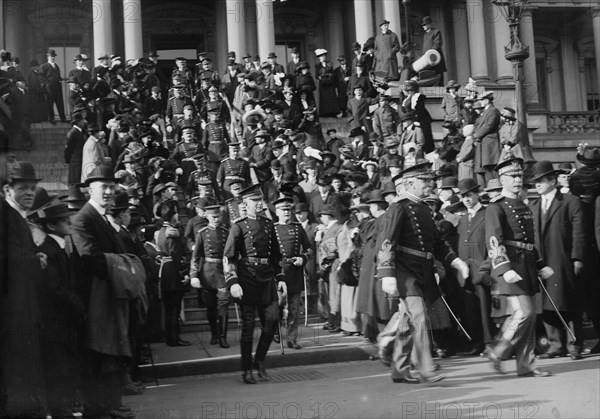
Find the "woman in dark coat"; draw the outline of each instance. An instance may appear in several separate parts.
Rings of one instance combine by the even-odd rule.
[[[298,94],[304,93],[307,95],[306,100],[309,104],[314,102],[314,92],[316,89],[315,81],[309,71],[310,67],[306,61],[301,61],[297,67],[298,75],[296,78],[296,82],[295,87]]]
[[[316,51],[319,62],[315,67],[315,74],[319,84],[319,115],[324,116],[335,116],[339,111],[338,100],[336,90],[334,68],[327,60],[327,51],[323,49],[319,49]]]

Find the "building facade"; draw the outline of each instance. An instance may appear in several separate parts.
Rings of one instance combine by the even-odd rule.
[[[508,24],[490,0],[404,0],[160,0],[0,0],[0,46],[20,58],[24,73],[32,60],[45,61],[45,50],[55,49],[65,75],[73,66],[72,60],[76,53],[87,53],[92,59],[90,66],[96,65],[95,58],[105,53],[119,55],[126,60],[140,58],[152,50],[158,51],[161,69],[169,73],[175,57],[184,56],[194,63],[198,52],[206,51],[220,71],[224,70],[228,51],[235,51],[239,62],[246,53],[259,55],[264,62],[269,52],[276,52],[280,64],[289,61],[289,50],[296,46],[313,67],[316,61],[313,50],[326,47],[334,64],[340,54],[352,59],[351,45],[355,40],[362,44],[377,32],[381,19],[391,20],[390,29],[400,35],[403,41],[414,40],[419,54],[423,33],[420,23],[423,16],[429,15],[443,36],[443,48],[448,69],[445,80],[454,79],[463,84],[471,77],[488,90],[494,90],[503,105],[514,104],[513,67],[503,56],[510,37]],[[598,0],[550,0],[546,1],[529,1],[521,22],[521,39],[530,48],[530,56],[524,63],[524,80],[529,126],[537,129],[539,133],[598,133],[600,61],[600,5]],[[428,96],[441,98],[443,89],[429,88]]]

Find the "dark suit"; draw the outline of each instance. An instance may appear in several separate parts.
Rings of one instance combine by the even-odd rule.
[[[444,55],[442,49],[442,38],[441,31],[435,28],[431,28],[430,32],[425,32],[423,39],[423,45],[422,49],[424,54],[430,49],[434,49],[439,52],[441,56],[441,60],[439,64],[432,68],[436,73],[443,73],[447,71]],[[440,86],[443,82],[443,75],[441,80],[440,78]]]
[[[40,69],[41,77],[42,75],[46,96],[48,121],[54,121],[54,106],[55,102],[61,121],[66,121],[64,110],[64,103],[62,94],[61,75],[59,66],[56,64],[53,66],[47,62],[41,65]]]
[[[458,239],[458,256],[469,265],[470,279],[465,286],[465,298],[466,326],[471,328],[474,333],[475,340],[474,344],[477,349],[483,349],[484,343],[491,343],[493,339],[490,326],[490,291],[489,284],[483,284],[479,269],[482,263],[487,257],[485,234],[485,208],[481,207],[472,218],[466,212],[460,219],[457,227]],[[477,308],[472,304],[473,300],[477,301]]]
[[[41,317],[35,285],[43,279],[39,261],[36,255],[38,251],[29,228],[25,219],[3,199],[0,202],[0,372],[0,386],[2,393],[2,403],[0,403],[0,417],[27,416],[39,416],[43,410],[45,402],[45,394],[43,368],[39,338],[41,333],[40,327]]]
[[[94,281],[109,281],[109,273],[105,254],[120,254],[125,253],[125,246],[117,236],[115,230],[101,214],[88,202],[83,207],[72,219],[73,229],[73,242],[80,257],[81,269],[77,289],[80,297],[89,313],[90,300],[94,298],[92,294],[92,285]],[[85,355],[84,397],[86,404],[86,411],[102,413],[108,410],[118,408],[121,404],[121,397],[122,377],[125,370],[125,366],[122,358],[92,350],[87,345],[87,341],[94,337],[94,330],[103,326],[96,324],[91,324],[88,316],[83,333],[87,351]],[[113,306],[116,310],[121,307],[123,301],[117,301],[114,297]],[[106,364],[114,366],[108,371],[102,369]],[[115,313],[107,313],[105,317],[113,317]]]
[[[432,118],[425,106],[426,100],[426,96],[420,93],[415,93],[403,99],[401,109],[403,113],[411,111],[415,112],[416,116],[416,122],[418,122],[422,130],[423,130],[424,140],[423,152],[426,154],[432,152],[435,147],[431,126]]]
[[[500,121],[500,112],[492,105],[482,112],[475,122],[473,132],[473,137],[476,143],[476,147],[474,159],[474,169],[478,177],[478,182],[481,187],[485,187],[487,182],[494,177],[494,166],[497,164],[500,157],[500,145],[498,133]]]
[[[324,201],[320,192],[317,187],[311,194],[309,198],[309,211],[316,217],[318,217],[318,213],[327,205],[331,204],[333,197],[333,192],[329,191]]]
[[[81,182],[83,151],[83,147],[86,141],[86,138],[82,130],[74,126],[67,134],[67,139],[64,151],[64,155],[65,163],[69,164],[69,169],[68,184],[71,185]]]
[[[581,321],[582,299],[581,279],[574,274],[573,261],[584,261],[585,237],[580,198],[570,195],[564,195],[558,190],[548,209],[544,214],[542,210],[542,198],[535,200],[531,206],[534,218],[536,247],[545,264],[554,270],[554,275],[545,280],[545,286],[552,300],[565,319],[570,323],[577,339],[574,343],[569,336],[565,336],[562,326],[547,295],[543,292],[543,318],[550,344],[549,353],[563,353],[565,337],[570,351],[581,352],[583,341]]]

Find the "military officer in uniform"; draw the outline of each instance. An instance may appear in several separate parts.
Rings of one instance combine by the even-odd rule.
[[[500,294],[506,296],[512,312],[504,323],[502,336],[488,356],[497,372],[502,374],[501,362],[515,354],[518,376],[546,377],[552,374],[536,368],[534,351],[535,345],[536,312],[534,306],[533,295],[539,291],[537,279],[538,274],[543,280],[553,275],[552,268],[543,267],[543,261],[538,257],[535,245],[534,217],[532,211],[519,197],[523,183],[523,160],[519,158],[511,158],[498,163],[495,168],[499,175],[503,188],[501,194],[490,202],[485,213],[485,228],[488,256],[491,262],[491,275],[496,278]]]
[[[184,273],[188,270],[184,260],[185,252],[185,246],[178,228],[178,215],[176,209],[176,201],[162,203],[159,210],[163,224],[157,235],[156,243],[160,253],[159,257],[160,263],[159,273],[160,289],[164,306],[164,317],[166,340],[167,346],[190,346],[190,342],[182,340],[179,336],[179,315],[184,294],[187,290],[190,278]]]
[[[284,275],[288,293],[287,298],[288,315],[287,324],[287,344],[289,348],[299,349],[302,347],[297,343],[298,333],[298,323],[300,308],[301,292],[305,291],[304,268],[311,254],[311,247],[306,232],[300,223],[291,221],[292,207],[294,203],[293,199],[285,197],[277,200],[273,203],[275,208],[278,221],[275,225],[275,231],[282,255],[282,270]]]
[[[174,95],[168,101],[166,111],[166,120],[167,132],[170,133],[173,131],[173,126],[178,124],[179,121],[184,118],[184,107],[187,105],[193,105],[189,97],[183,95],[183,87],[178,86],[174,88]]]
[[[236,142],[228,143],[229,151],[229,157],[222,160],[217,173],[217,182],[220,188],[224,191],[230,191],[230,185],[232,181],[242,181],[242,187],[247,187],[250,180],[250,166],[248,162],[240,157],[240,143]]]
[[[244,384],[256,384],[253,374],[253,363],[258,371],[258,377],[262,380],[268,380],[264,364],[265,358],[273,338],[278,319],[278,289],[284,296],[287,292],[281,267],[281,253],[272,221],[262,215],[263,198],[260,189],[260,185],[253,185],[241,191],[246,209],[246,216],[232,224],[225,247],[223,258],[224,271],[227,285],[233,298],[240,301],[242,319],[241,356]],[[262,330],[253,361],[252,356],[253,336],[255,321],[255,315],[257,311],[262,324]]]
[[[207,123],[209,122],[208,113],[211,112],[216,112],[218,117],[217,116],[217,120],[227,125],[231,124],[231,117],[229,109],[226,104],[224,100],[219,97],[219,89],[213,85],[208,88],[208,100],[203,102],[199,112],[200,117],[203,121]]]
[[[225,281],[223,270],[223,253],[229,232],[226,228],[221,226],[221,207],[217,205],[204,207],[205,215],[209,224],[198,232],[191,260],[190,274],[192,287],[199,289],[207,309],[207,316],[211,333],[210,345],[219,344],[222,349],[231,347],[227,341],[228,310],[230,297]]]
[[[393,382],[420,383],[419,379],[411,376],[409,370],[411,358],[416,360],[421,380],[428,382],[434,382],[445,378],[444,374],[434,375],[426,317],[426,304],[432,304],[439,296],[439,288],[435,282],[439,281],[434,262],[434,258],[457,269],[464,277],[468,277],[468,267],[441,239],[428,206],[422,200],[431,193],[432,186],[431,163],[426,162],[415,165],[400,172],[393,180],[397,187],[402,184],[405,190],[403,198],[391,205],[382,217],[380,230],[377,240],[377,278],[382,280],[382,290],[391,295],[399,295],[401,302],[399,310],[400,320],[394,345],[392,369],[392,378]]]
[[[241,218],[245,216],[245,210],[244,206],[243,201],[240,194],[242,190],[242,181],[238,180],[234,180],[234,181],[230,183],[230,193],[233,196],[225,201],[225,216],[226,218],[224,224],[226,225],[230,225],[236,222]]]
[[[182,142],[177,143],[170,157],[171,160],[174,160],[182,171],[182,173],[179,177],[179,184],[185,191],[191,173],[195,171],[196,167],[193,157],[197,154],[202,151],[202,146],[198,143],[194,141],[194,127],[190,124],[184,124],[182,128]]]

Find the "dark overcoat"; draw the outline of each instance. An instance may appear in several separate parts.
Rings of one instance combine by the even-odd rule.
[[[473,132],[473,137],[477,145],[474,160],[475,171],[481,171],[486,166],[496,166],[500,157],[500,145],[498,133],[500,121],[500,112],[492,105],[482,112],[475,122]]]

